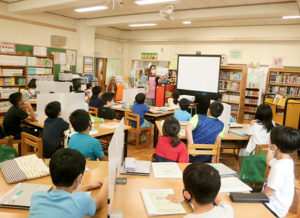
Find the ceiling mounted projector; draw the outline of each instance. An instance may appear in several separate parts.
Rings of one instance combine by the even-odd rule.
[[[162,9],[160,11],[160,15],[166,19],[170,20],[174,20],[175,19],[174,16],[174,6],[172,5],[167,5]]]

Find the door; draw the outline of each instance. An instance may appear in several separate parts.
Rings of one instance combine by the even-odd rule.
[[[105,92],[106,90],[105,82],[106,76],[106,71],[107,59],[105,58],[98,58],[96,59],[97,63],[97,69],[98,85],[102,88],[102,92]]]

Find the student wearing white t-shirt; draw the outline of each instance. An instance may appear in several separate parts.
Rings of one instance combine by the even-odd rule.
[[[251,121],[246,134],[250,135],[250,138],[246,148],[244,148],[240,149],[239,156],[248,156],[254,151],[257,144],[269,144],[270,134],[271,129],[275,126],[274,122],[272,120],[273,116],[271,107],[266,104],[262,104],[258,106],[255,116],[255,120]]]
[[[169,107],[174,109],[178,109],[180,108],[179,103],[179,95],[178,91],[174,91],[172,94],[172,98],[169,98],[168,101],[168,105]]]
[[[184,218],[234,218],[234,213],[233,209],[230,204],[223,200],[221,195],[217,195],[220,189],[221,183],[221,179],[218,171],[213,167],[207,164],[198,162],[194,162],[186,167],[183,173],[183,177],[184,189],[182,195],[184,196],[170,195],[167,197],[174,202],[180,202],[184,200],[184,199],[189,202],[193,205],[194,213],[186,215]]]
[[[294,196],[294,164],[293,160],[290,155],[291,153],[300,148],[300,133],[298,130],[288,127],[280,126],[272,129],[271,134],[271,144],[269,150],[267,154],[267,163],[271,168],[270,172],[266,181],[264,185],[263,191],[269,198],[269,203],[266,203],[267,207],[272,211],[279,217],[284,217],[288,213],[289,209],[292,204]],[[276,154],[276,158],[274,158],[274,153]]]

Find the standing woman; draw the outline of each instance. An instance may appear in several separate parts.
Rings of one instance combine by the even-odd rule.
[[[162,78],[161,76],[161,78],[157,76],[156,75],[156,67],[155,65],[151,65],[150,68],[151,73],[150,74],[148,82],[148,86],[149,90],[147,96],[148,100],[150,105],[153,106],[155,105],[155,96],[156,86],[161,82]]]
[[[25,102],[35,97],[36,97],[35,88],[36,90],[36,79],[31,79],[29,83],[28,82],[28,87],[22,94],[24,98],[24,102]]]

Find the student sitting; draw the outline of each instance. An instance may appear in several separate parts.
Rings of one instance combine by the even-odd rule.
[[[182,202],[184,199],[189,202],[194,206],[194,213],[186,215],[184,218],[234,218],[234,213],[233,209],[230,204],[229,204],[223,200],[221,195],[217,195],[220,189],[221,183],[221,179],[218,171],[213,167],[207,164],[199,163],[192,163],[186,167],[183,173],[183,179],[184,187],[182,195],[179,197],[175,195],[169,195],[168,197],[171,201],[176,202]]]
[[[33,129],[25,128],[22,129],[20,126],[21,125],[21,121],[27,119],[32,121],[36,121],[35,115],[33,110],[31,106],[28,102],[24,102],[22,94],[18,92],[11,94],[9,97],[9,102],[13,105],[6,113],[4,117],[3,123],[4,131],[7,137],[11,135],[14,136],[14,139],[21,139],[21,131],[25,131],[31,134],[35,134],[34,133]],[[26,110],[28,111],[30,115],[27,114]]]
[[[188,156],[188,152],[185,144],[178,138],[178,134],[180,130],[180,125],[177,119],[176,120],[173,116],[169,116],[164,122],[163,127],[163,136],[160,137],[157,144],[155,152],[155,161],[158,162],[171,162],[188,163],[189,161]]]
[[[47,104],[45,109],[45,113],[48,117],[45,121],[42,135],[43,143],[43,154],[44,158],[50,158],[55,151],[61,148],[63,148],[63,142],[64,136],[63,132],[69,128],[69,123],[65,121],[61,117],[62,112],[61,111],[61,105],[58,101],[54,101]]]
[[[175,109],[179,109],[179,99],[178,101],[179,97],[179,93],[178,91],[174,91],[172,94],[172,98],[169,98],[168,101],[168,106],[171,108]]]
[[[28,82],[28,87],[22,94],[24,98],[24,102],[26,102],[31,99],[35,97],[36,97],[35,88],[36,90],[36,79],[31,79],[29,83]]]
[[[116,115],[114,110],[110,108],[112,106],[114,97],[114,93],[110,92],[107,92],[102,95],[102,101],[104,104],[104,106],[100,107],[98,111],[98,117],[100,117],[106,119],[112,119],[110,120],[116,119]]]
[[[247,131],[247,134],[251,136],[248,143],[246,148],[244,148],[240,149],[239,156],[249,156],[254,150],[257,144],[269,144],[270,133],[271,129],[275,126],[275,124],[272,120],[273,114],[272,115],[272,110],[270,106],[266,104],[262,104],[258,106],[255,116],[255,120],[251,121]]]
[[[91,158],[91,160],[96,160],[98,159],[103,160],[107,160],[107,159],[104,154],[100,143],[99,140],[98,140],[94,138],[89,135],[89,131],[91,130],[92,126],[91,120],[89,114],[85,111],[81,109],[78,109],[71,113],[71,114],[69,119],[72,125],[72,126],[77,133],[71,136],[71,137],[68,143],[68,147],[79,151],[83,154],[85,158]]]
[[[269,197],[269,203],[266,203],[267,207],[272,211],[279,217],[284,217],[288,213],[289,209],[292,204],[294,196],[294,163],[291,155],[295,150],[300,148],[300,132],[297,130],[290,127],[281,126],[279,127],[274,127],[271,131],[271,144],[269,150],[267,154],[267,163],[271,168],[270,172],[267,179],[265,183],[263,192]],[[274,154],[274,153],[276,154],[276,159]]]
[[[49,165],[51,178],[53,183],[56,187],[56,189],[49,192],[41,192],[41,191],[34,193],[31,199],[30,205],[29,218],[72,217],[76,217],[93,216],[98,209],[102,208],[105,202],[107,201],[108,185],[107,177],[104,178],[103,182],[98,181],[85,185],[81,185],[83,181],[83,176],[86,164],[86,160],[81,153],[72,149],[64,148],[57,151],[53,154]],[[101,187],[100,191],[94,197],[84,192],[94,189],[99,188]]]
[[[71,92],[76,93],[84,93],[83,89],[82,91],[81,88],[81,83],[77,82],[75,82],[73,86],[73,89],[75,89]]]
[[[90,82],[86,84],[86,88],[85,93],[88,99],[90,99],[92,96],[92,92],[93,84]]]
[[[101,88],[100,86],[96,86],[92,88],[92,92],[93,94],[89,102],[89,106],[98,108],[103,106],[103,103],[100,97],[101,97],[102,93],[101,95]]]
[[[175,118],[179,121],[188,121],[192,118],[190,113],[187,112],[190,102],[190,101],[185,98],[184,98],[179,101],[180,109],[181,110],[175,110],[174,115]]]
[[[211,103],[207,113],[207,117],[206,115],[194,115],[186,127],[186,133],[188,145],[193,144],[210,144],[221,145],[221,139],[224,135],[225,131],[224,123],[217,119],[221,115],[223,111],[223,107],[222,103],[214,101],[216,102]],[[190,162],[211,162],[212,156],[208,155],[200,155],[198,156],[190,156],[189,158]]]

